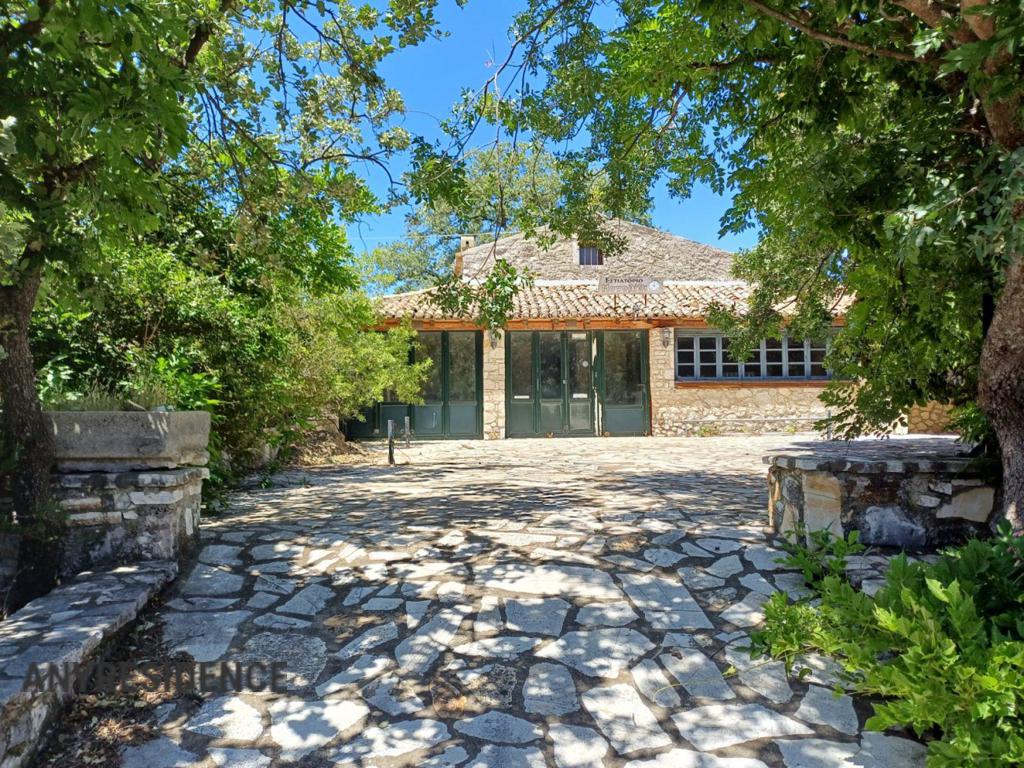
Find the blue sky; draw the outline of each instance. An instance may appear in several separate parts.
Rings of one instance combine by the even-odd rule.
[[[517,0],[473,0],[460,10],[453,2],[442,3],[437,14],[441,27],[450,33],[445,39],[427,41],[417,47],[400,51],[387,60],[381,70],[389,84],[401,92],[406,103],[407,113],[404,125],[411,133],[432,139],[440,137],[439,121],[445,118],[465,88],[477,89],[492,75],[492,61],[503,61],[508,49],[507,29],[514,14],[523,4]],[[655,191],[652,219],[655,226],[685,237],[731,250],[752,246],[757,239],[754,231],[719,238],[719,221],[729,202],[728,198],[715,195],[707,186],[699,185],[687,200],[672,199],[663,187]],[[369,217],[347,228],[354,248],[360,252],[403,237],[405,209],[396,209],[386,214]],[[375,192],[383,196],[387,188],[387,179],[381,171],[368,167],[366,173]],[[391,169],[396,176],[404,170],[403,162],[396,162]]]

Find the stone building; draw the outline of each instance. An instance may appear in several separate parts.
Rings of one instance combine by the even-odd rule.
[[[422,405],[383,402],[371,410],[366,421],[348,425],[352,436],[383,435],[390,418],[401,428],[407,416],[416,437],[505,437],[575,435],[673,435],[806,429],[827,414],[818,397],[829,377],[824,367],[825,339],[764,339],[751,358],[741,363],[729,354],[729,338],[709,325],[705,315],[713,302],[739,309],[750,295],[750,286],[731,277],[732,253],[640,225],[615,219],[608,224],[611,234],[625,245],[613,254],[568,237],[546,248],[518,234],[475,247],[469,237],[456,259],[456,270],[467,282],[484,279],[497,257],[529,270],[534,282],[516,296],[512,316],[500,333],[478,329],[471,318],[446,316],[430,300],[430,289],[382,297],[379,308],[387,324],[409,318],[419,332],[420,352],[435,360]]]

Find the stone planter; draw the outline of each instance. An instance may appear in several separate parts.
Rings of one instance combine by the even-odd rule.
[[[156,560],[178,560],[190,553],[198,542],[202,481],[210,475],[205,467],[211,416],[206,412],[69,412],[45,413],[55,441],[57,462],[53,480],[53,495],[66,514],[66,535],[62,543],[62,573],[66,577],[99,567]]]
[[[809,531],[826,529],[838,536],[858,530],[862,544],[917,550],[959,544],[971,537],[986,534],[999,511],[996,469],[988,463],[957,457],[937,450],[934,455],[905,455],[915,441],[894,441],[886,445],[854,443],[852,449],[865,455],[850,454],[839,456],[824,446],[811,455],[779,455],[763,457],[768,466],[769,521],[780,534],[802,524]]]
[[[43,414],[54,437],[58,471],[110,471],[160,469],[172,469],[182,466],[204,466],[208,460],[207,448],[210,430],[210,413],[202,411],[172,412],[147,412],[57,411]]]

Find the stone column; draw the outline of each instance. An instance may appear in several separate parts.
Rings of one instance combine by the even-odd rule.
[[[484,331],[483,344],[483,439],[505,439],[505,399],[506,393],[505,360],[505,346],[504,331]]]
[[[649,342],[649,369],[651,412],[651,435],[677,434],[674,431],[667,429],[660,410],[671,404],[675,396],[674,355],[674,338],[670,337],[669,344],[665,345],[662,340],[663,328],[651,328],[648,334]],[[673,333],[672,329],[668,329],[669,334]]]

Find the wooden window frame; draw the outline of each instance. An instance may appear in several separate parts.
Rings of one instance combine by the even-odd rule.
[[[586,245],[578,245],[578,262],[580,266],[603,266],[604,253],[596,246]],[[592,251],[597,261],[584,260],[584,251]]]

